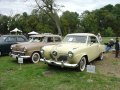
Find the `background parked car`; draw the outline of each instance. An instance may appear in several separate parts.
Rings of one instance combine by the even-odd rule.
[[[57,35],[49,34],[40,34],[38,35],[34,35],[30,36],[30,38],[29,42],[17,44],[11,46],[12,52],[11,56],[16,59],[21,58],[25,59],[29,59],[34,63],[38,63],[41,57],[40,50],[41,47],[46,45],[50,45],[57,44],[62,41],[60,40],[62,39],[61,36]]]
[[[0,38],[0,56],[4,54],[8,54],[12,51],[11,50],[10,48],[12,44],[15,44],[19,42],[25,42],[29,40],[23,35],[2,35]]]
[[[102,45],[100,43],[98,39],[94,34],[86,33],[75,33],[71,34],[68,34],[63,40],[60,44],[56,45],[52,45],[44,46],[41,50],[41,55],[45,58],[40,60],[43,61],[47,63],[49,65],[55,65],[63,67],[77,68],[80,71],[84,71],[85,68],[87,63],[97,58],[102,59],[103,59],[103,53],[104,49]]]

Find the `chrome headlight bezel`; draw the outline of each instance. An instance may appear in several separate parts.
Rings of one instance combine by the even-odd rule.
[[[57,56],[57,54],[58,56],[57,51],[52,51],[52,55],[55,56]]]
[[[71,58],[73,57],[73,52],[69,51],[68,53],[68,57]]]
[[[14,46],[12,44],[10,48],[12,50]]]
[[[40,51],[41,55],[45,54],[44,53],[44,50],[42,48]]]

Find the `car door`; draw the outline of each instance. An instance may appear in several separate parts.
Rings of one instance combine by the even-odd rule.
[[[2,45],[4,45],[3,48],[4,49],[3,51],[4,53],[8,53],[12,50],[10,48],[11,46],[11,45],[16,43],[16,37],[14,36],[8,36],[5,40],[4,42],[6,42]]]
[[[99,53],[99,43],[96,37],[94,36],[89,36],[88,39],[88,51],[87,49],[88,53],[88,57],[90,61],[93,60],[98,57]]]

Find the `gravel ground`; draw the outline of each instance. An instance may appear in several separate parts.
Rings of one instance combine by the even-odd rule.
[[[120,56],[119,58],[115,58],[115,56],[114,52],[110,52],[108,53],[104,53],[104,59],[100,61],[96,61],[92,63],[92,64],[96,66],[96,72],[100,73],[101,74],[107,75],[108,77],[108,75],[111,76],[120,77]]]

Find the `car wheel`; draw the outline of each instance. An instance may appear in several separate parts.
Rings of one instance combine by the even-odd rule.
[[[40,59],[40,54],[38,52],[34,52],[31,57],[32,64],[33,63],[38,63]]]
[[[78,64],[77,70],[80,71],[84,71],[86,67],[86,61],[87,61],[85,57],[84,58],[83,56]]]
[[[98,58],[98,60],[103,60],[103,53],[101,53]]]

